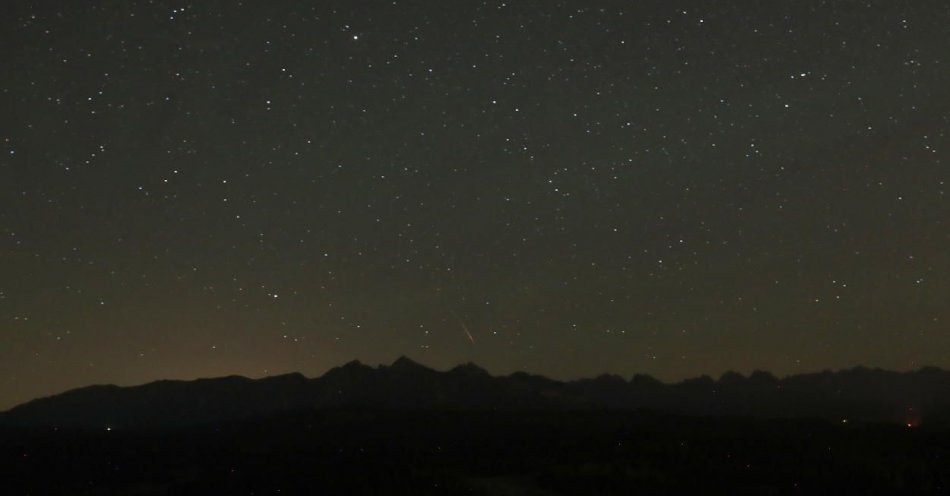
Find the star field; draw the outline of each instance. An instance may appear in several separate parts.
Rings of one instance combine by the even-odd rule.
[[[907,370],[927,365],[950,366],[948,151],[950,147],[950,7],[939,1],[646,2],[498,1],[446,3],[420,0],[349,2],[128,1],[16,3],[0,20],[4,66],[0,83],[0,407],[89,383],[133,384],[155,379],[240,374],[254,377],[292,371],[315,375],[350,359],[386,363],[403,353],[438,368],[473,360],[496,374],[524,370],[560,378],[642,372],[667,380],[759,368],[781,374],[863,365]]]

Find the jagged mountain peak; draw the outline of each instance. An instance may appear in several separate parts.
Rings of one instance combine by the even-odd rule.
[[[389,367],[390,369],[395,370],[420,370],[431,371],[433,370],[411,359],[404,355],[402,355],[395,360]]]
[[[474,363],[462,364],[448,371],[433,370],[402,355],[390,365],[373,368],[356,361],[334,368],[319,378],[309,379],[299,374],[287,374],[255,380],[237,376],[186,381],[158,381],[133,387],[91,386],[28,402],[0,415],[0,425],[100,427],[104,425],[145,426],[213,424],[291,411],[352,406],[383,408],[475,409],[604,408],[627,410],[644,408],[681,414],[787,416],[865,419],[876,421],[920,421],[922,417],[950,418],[950,372],[934,369],[918,372],[899,372],[864,370],[795,375],[779,379],[765,372],[754,372],[747,378],[735,372],[718,381],[706,376],[667,385],[649,376],[636,375],[628,383],[618,376],[602,375],[597,378],[566,382],[521,372],[496,378]],[[907,405],[914,405],[912,420],[907,417]]]
[[[462,374],[467,376],[490,377],[490,375],[488,371],[472,362],[467,362],[459,365],[450,370],[451,373],[458,374]]]
[[[335,367],[326,372],[323,377],[327,379],[333,378],[354,377],[361,377],[376,371],[373,368],[364,364],[358,360],[353,360],[343,365]]]
[[[365,369],[369,367],[358,360],[352,360],[338,368],[346,370],[350,370]]]

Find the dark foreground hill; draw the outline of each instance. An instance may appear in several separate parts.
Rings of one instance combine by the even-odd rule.
[[[466,411],[343,408],[299,412],[220,426],[140,430],[0,429],[0,493],[7,495],[323,495],[698,495],[939,495],[950,491],[950,430],[925,427],[909,428],[891,424],[855,424],[818,420],[680,416],[604,410]]]
[[[235,376],[191,381],[160,381],[134,387],[92,386],[29,402],[1,414],[0,426],[114,429],[162,428],[225,423],[289,412],[340,407],[361,407],[383,409],[498,411],[544,410],[647,410],[681,415],[821,418],[834,421],[898,423],[915,425],[947,423],[950,406],[950,372],[930,368],[904,373],[859,368],[841,371],[798,375],[778,379],[766,372],[755,372],[747,377],[729,372],[716,381],[706,376],[669,385],[639,374],[630,380],[608,375],[565,383],[523,373],[496,378],[471,363],[446,371],[436,371],[402,357],[389,366],[370,367],[354,361],[311,380],[297,373],[255,380]]]
[[[5,413],[0,426],[0,495],[286,495],[290,494],[643,495],[697,494],[718,495],[936,495],[950,492],[950,428],[946,422],[949,374],[933,368],[907,373],[860,369],[776,378],[760,372],[747,377],[728,373],[717,381],[706,377],[667,385],[641,375],[628,380],[612,376],[566,383],[521,373],[498,378],[471,364],[440,373],[404,358],[391,365],[373,368],[353,362],[312,380],[296,374],[257,380],[235,377],[184,382],[162,381],[134,387],[93,386],[26,403]]]

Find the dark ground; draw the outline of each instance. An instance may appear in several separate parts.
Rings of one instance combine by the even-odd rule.
[[[123,495],[430,494],[515,495],[594,494],[835,494],[946,494],[950,487],[950,429],[873,424],[838,424],[826,421],[683,417],[631,412],[472,412],[384,411],[345,409],[302,413],[231,425],[146,432],[121,431],[9,430],[0,432],[0,463],[5,495]]]

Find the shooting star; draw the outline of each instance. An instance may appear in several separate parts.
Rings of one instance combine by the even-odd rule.
[[[462,319],[452,310],[452,315],[456,317],[469,341],[473,344],[475,344],[475,340],[473,336],[469,331],[466,325]]]

